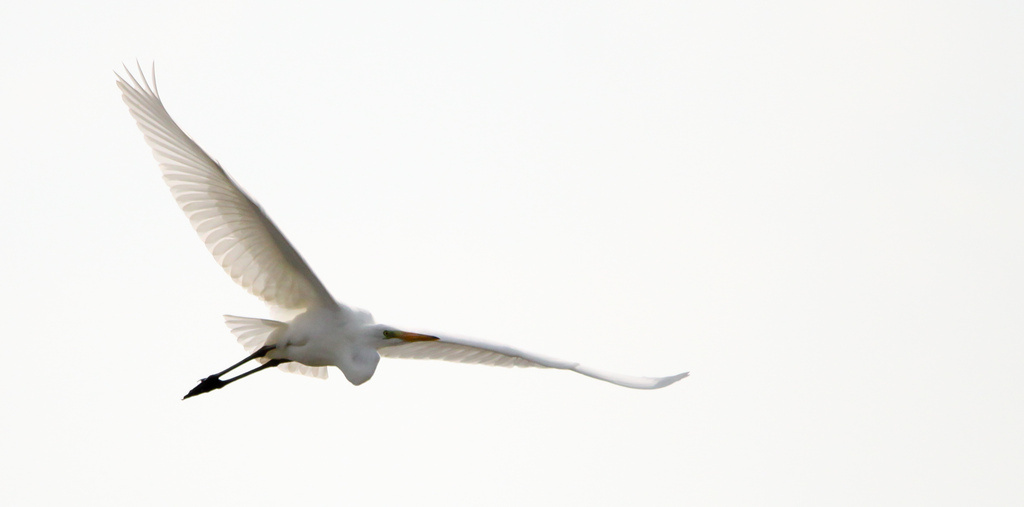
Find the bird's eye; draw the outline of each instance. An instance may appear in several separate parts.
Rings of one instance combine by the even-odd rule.
[[[394,332],[394,331],[389,330],[385,330],[383,333],[384,337],[387,338],[393,338],[395,333]]]

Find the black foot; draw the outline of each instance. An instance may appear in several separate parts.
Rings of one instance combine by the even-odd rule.
[[[187,393],[182,400],[220,388],[228,383],[223,381],[219,378],[219,375],[212,375],[201,380],[199,384]]]

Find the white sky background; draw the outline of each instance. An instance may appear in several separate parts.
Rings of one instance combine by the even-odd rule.
[[[6,347],[0,377],[0,500],[7,505],[274,505],[310,502],[333,505],[711,505],[1020,504],[1024,499],[1024,288],[1024,144],[1024,7],[1008,2],[856,2],[842,8],[815,2],[605,2],[341,4],[289,9],[208,2],[27,4],[0,5],[0,172],[0,270]],[[384,359],[372,381],[355,389],[335,370],[327,382],[271,371],[185,403],[179,399],[198,379],[243,357],[220,314],[267,316],[267,309],[224,276],[177,209],[114,84],[113,70],[136,59],[156,62],[161,93],[172,116],[262,204],[340,301],[369,309],[382,322],[497,341],[625,373],[663,375],[690,369],[692,377],[661,391],[636,392],[566,372],[504,369]]]

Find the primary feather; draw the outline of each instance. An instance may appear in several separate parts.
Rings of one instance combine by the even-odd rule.
[[[128,72],[130,83],[119,75],[117,83],[130,110],[160,166],[163,176],[175,199],[210,252],[235,282],[270,305],[286,310],[300,310],[316,306],[329,307],[336,303],[303,259],[255,202],[240,189],[222,168],[177,125],[166,110],[158,95],[153,74],[153,87],[145,78],[140,70],[140,79]]]
[[[435,359],[463,363],[510,367],[536,367],[568,370],[622,386],[637,389],[654,389],[666,386],[688,376],[688,372],[666,377],[643,377],[618,374],[596,369],[573,362],[556,359],[506,346],[462,338],[448,337],[439,337],[438,341],[408,343],[379,349],[380,354],[384,357],[418,359]]]

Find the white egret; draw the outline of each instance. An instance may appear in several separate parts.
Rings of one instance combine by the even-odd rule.
[[[159,99],[154,69],[149,84],[140,66],[138,79],[125,67],[127,78],[118,75],[117,86],[159,164],[164,178],[177,202],[213,256],[233,280],[273,308],[294,314],[289,322],[226,315],[226,323],[250,355],[230,368],[201,380],[184,398],[207,392],[264,369],[276,366],[289,371],[326,379],[326,367],[336,366],[354,386],[370,380],[381,357],[434,359],[477,364],[565,369],[622,386],[640,389],[659,389],[688,376],[688,372],[665,377],[636,377],[605,372],[568,361],[554,359],[508,347],[480,341],[407,332],[375,322],[370,313],[336,302],[299,254],[257,204],[235,184],[228,174],[175,123]],[[254,359],[262,365],[225,381],[221,376]]]

